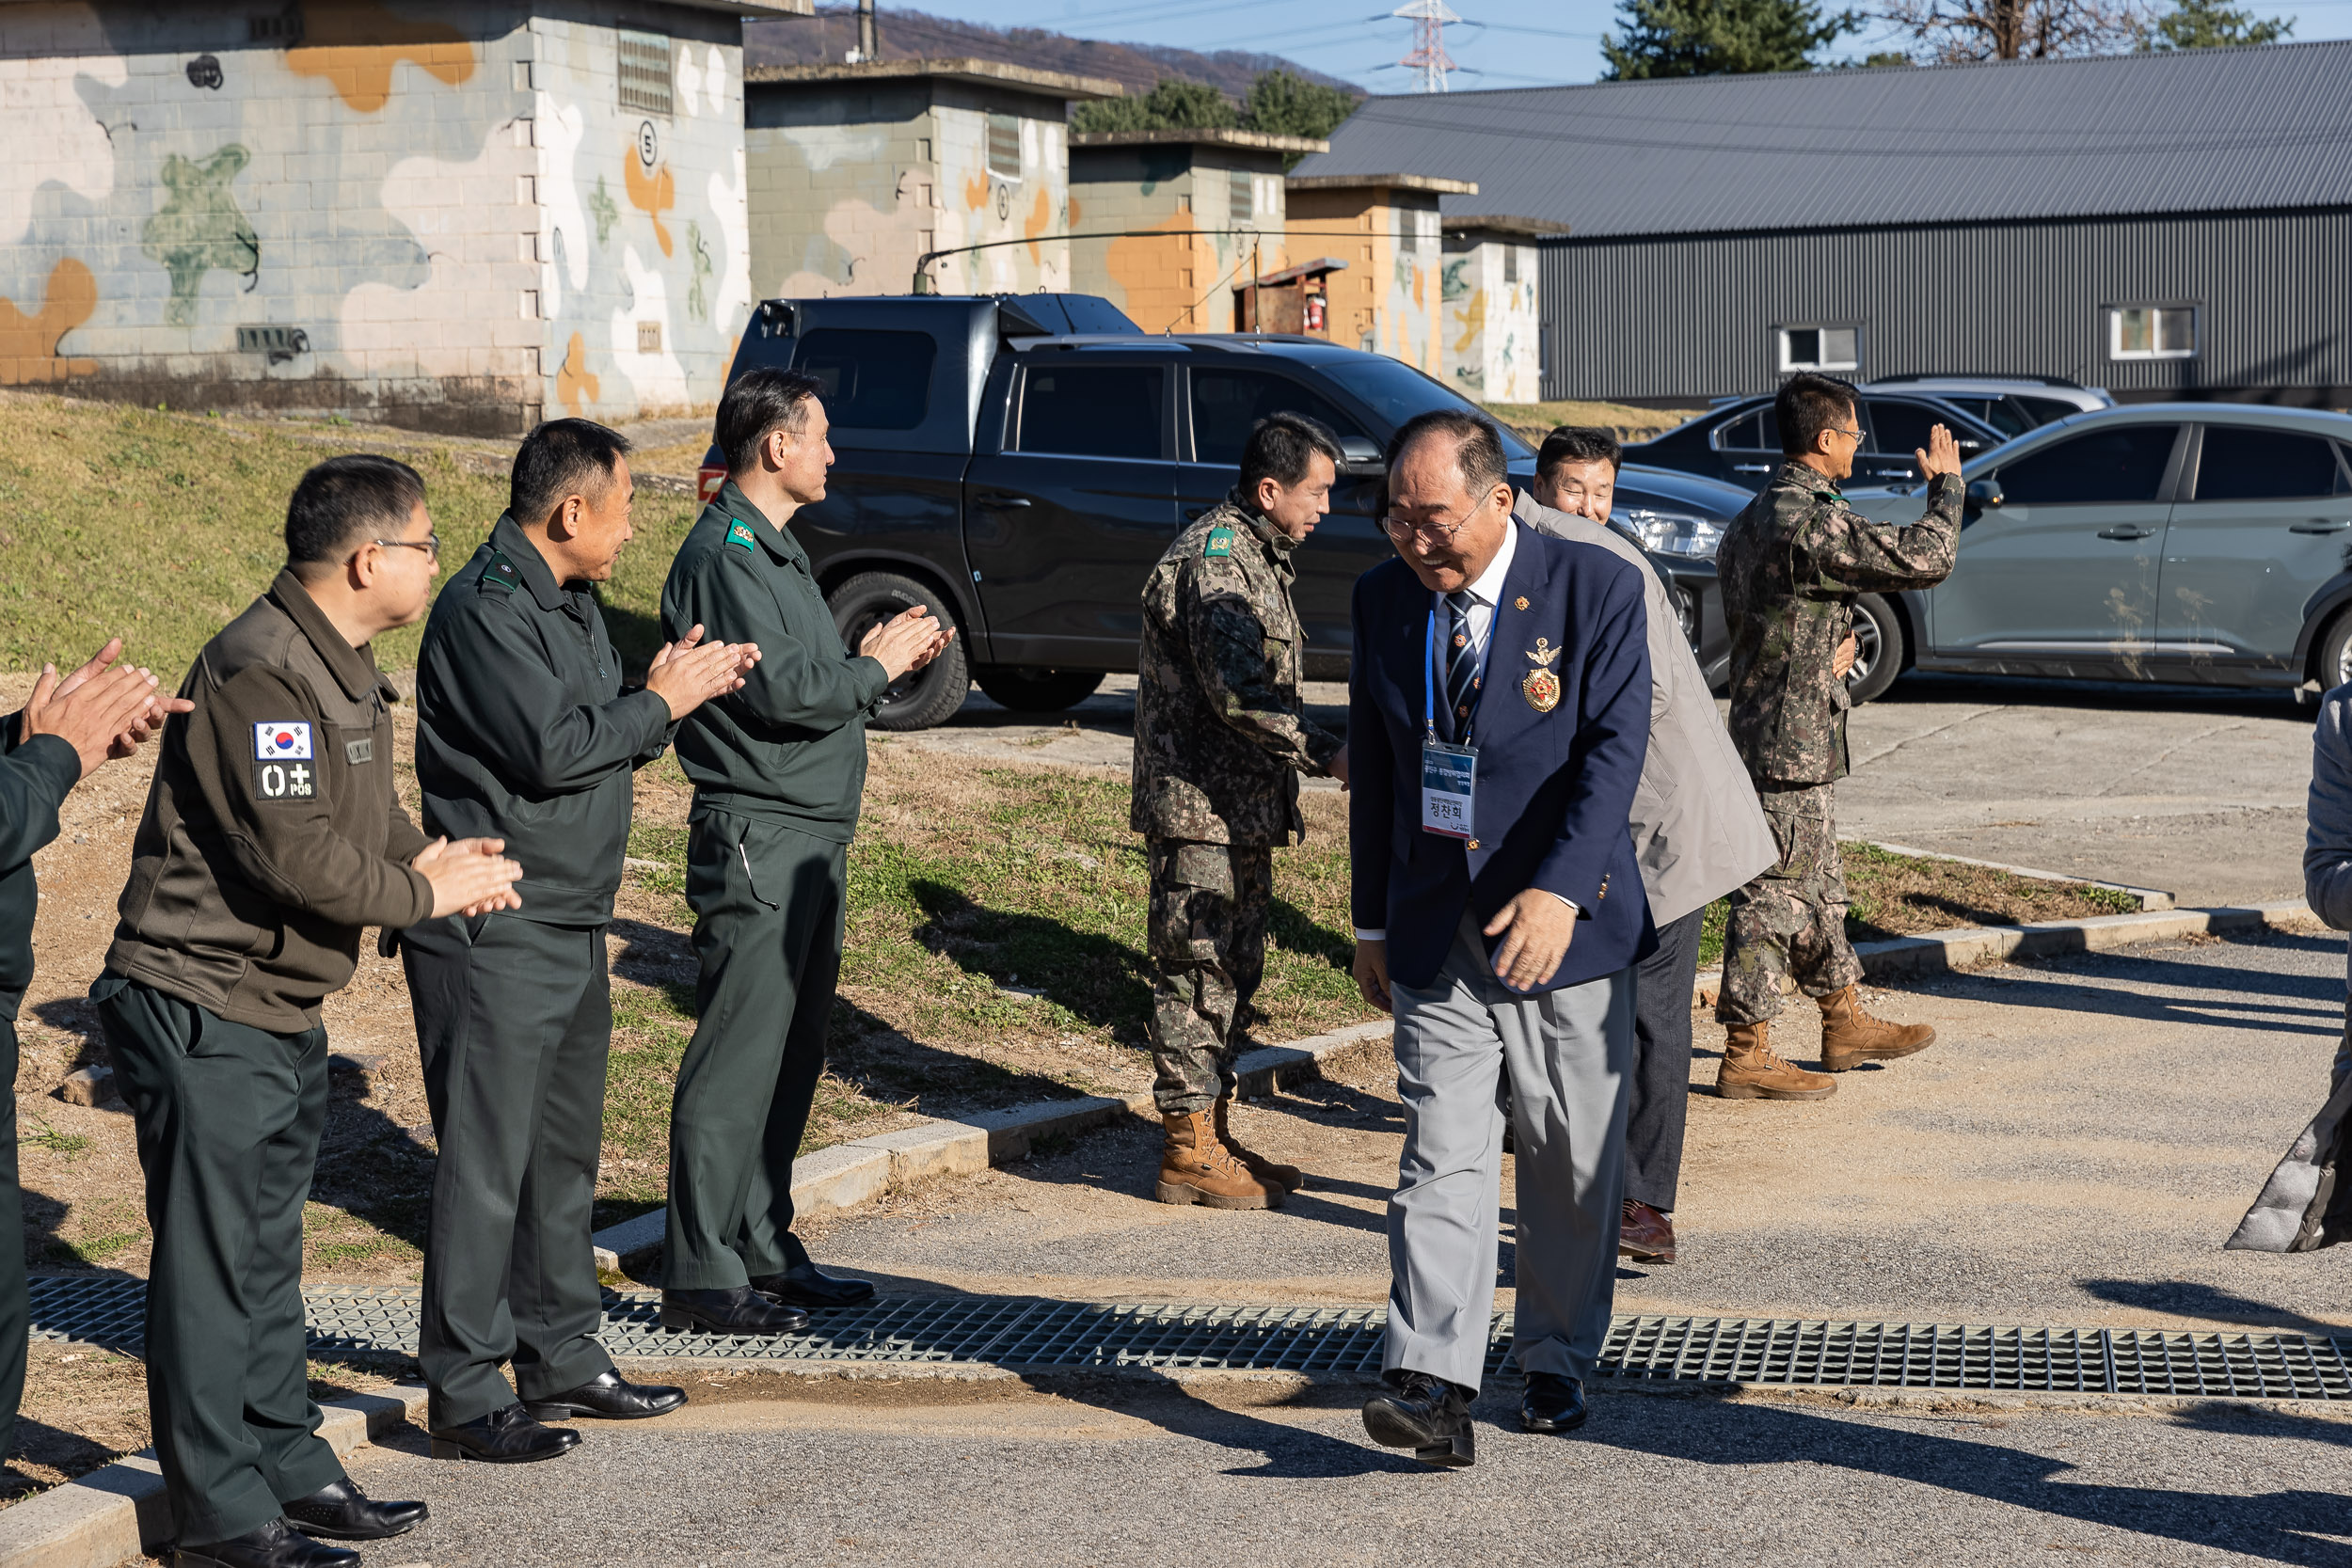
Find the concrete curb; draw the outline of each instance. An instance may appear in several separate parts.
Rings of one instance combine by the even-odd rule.
[[[1040,1139],[1087,1132],[1126,1117],[1155,1117],[1152,1097],[1147,1093],[1129,1097],[1104,1096],[1032,1102],[954,1120],[933,1119],[908,1128],[828,1148],[795,1162],[792,1197],[796,1212],[805,1214],[851,1209],[891,1189],[939,1177],[975,1172],[1024,1158]],[[1235,1063],[1240,1098],[1253,1099],[1318,1076],[1325,1065],[1386,1041],[1391,1026],[1384,1020],[1246,1053]],[[625,1260],[658,1248],[666,1234],[666,1210],[656,1210],[596,1232],[592,1239],[598,1269],[618,1272]]]
[[[106,1568],[151,1550],[171,1536],[172,1524],[154,1451],[151,1448],[0,1511],[0,1568]],[[428,1393],[421,1386],[348,1397],[321,1404],[325,1418],[319,1433],[341,1456],[405,1421],[421,1421]]]

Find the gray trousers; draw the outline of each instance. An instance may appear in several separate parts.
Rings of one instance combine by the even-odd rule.
[[[1501,1076],[1509,1073],[1516,1141],[1516,1358],[1521,1370],[1586,1379],[1602,1348],[1611,1320],[1624,1181],[1624,1149],[1635,992],[1631,970],[1545,994],[1520,997],[1493,976],[1475,921],[1466,911],[1454,950],[1430,989],[1393,986],[1395,1053],[1406,1128],[1398,1185],[1387,1216],[1393,1275],[1383,1368],[1422,1371],[1471,1390],[1480,1386],[1497,1280],[1502,1118],[1497,1101]]]

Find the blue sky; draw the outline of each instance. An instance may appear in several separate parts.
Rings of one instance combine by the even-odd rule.
[[[1233,47],[1276,53],[1381,93],[1407,90],[1407,72],[1391,65],[1411,46],[1411,24],[1374,18],[1397,0],[914,0],[914,8],[940,15],[1006,26],[1035,25],[1092,39],[1171,44],[1206,51]],[[1485,26],[1451,25],[1446,29],[1448,52],[1466,71],[1453,79],[1456,89],[1591,81],[1602,71],[1598,37],[1614,26],[1614,0],[1448,0],[1455,13]],[[2294,16],[2297,40],[2352,37],[2352,0],[2291,0],[2239,2],[2259,16]],[[1842,40],[1840,53],[1859,56],[1877,41],[1868,34]]]

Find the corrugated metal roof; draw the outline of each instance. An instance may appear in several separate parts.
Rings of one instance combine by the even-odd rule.
[[[1443,198],[1445,213],[1505,213],[1568,223],[1576,236],[1661,234],[2352,205],[2352,40],[2260,47],[1931,68],[1886,68],[1372,98],[1331,135],[1332,150],[1301,161],[1296,177],[1411,171],[1478,182],[1480,195]]]

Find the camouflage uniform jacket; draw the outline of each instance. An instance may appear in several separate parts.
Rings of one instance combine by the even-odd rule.
[[[1136,724],[1131,825],[1146,836],[1248,847],[1280,846],[1304,830],[1296,804],[1299,770],[1322,774],[1343,743],[1305,718],[1300,695],[1302,634],[1291,595],[1294,543],[1231,496],[1180,534],[1157,564],[1145,586]]]
[[[1835,652],[1852,628],[1854,600],[1861,593],[1931,588],[1952,572],[1965,485],[1956,475],[1931,481],[1927,509],[1909,528],[1873,522],[1851,509],[1834,483],[1805,465],[1789,460],[1732,524],[1718,551],[1717,564],[1726,623],[1731,634],[1729,732],[1752,777],[1760,786],[1830,784],[1849,771],[1845,718],[1849,704],[1844,683],[1832,673]]]

